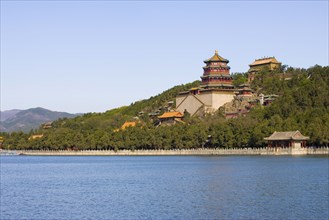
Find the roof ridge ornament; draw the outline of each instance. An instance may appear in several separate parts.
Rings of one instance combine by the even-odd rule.
[[[215,50],[215,54],[219,55],[218,54],[218,50]]]

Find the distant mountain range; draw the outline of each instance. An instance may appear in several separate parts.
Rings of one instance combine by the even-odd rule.
[[[32,129],[37,129],[40,125],[44,123],[51,122],[60,118],[73,118],[82,114],[72,114],[64,112],[58,112],[38,107],[39,108],[33,108],[25,110],[16,110],[18,109],[4,111],[0,111],[0,132],[8,132],[19,131],[28,132]]]

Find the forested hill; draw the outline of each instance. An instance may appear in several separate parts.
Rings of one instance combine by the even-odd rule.
[[[318,146],[329,146],[329,67],[314,66],[308,69],[299,69],[289,68],[283,73],[263,71],[257,75],[251,86],[257,93],[274,94],[280,95],[270,106],[266,107],[257,106],[251,110],[247,116],[234,119],[225,119],[219,111],[214,115],[209,115],[202,118],[190,117],[184,118],[185,123],[169,127],[155,127],[148,114],[166,105],[168,101],[173,101],[177,93],[199,85],[198,81],[185,85],[175,87],[147,100],[136,102],[129,106],[111,110],[102,114],[98,113],[88,114],[72,119],[58,120],[53,123],[53,128],[45,130],[41,129],[34,132],[45,135],[41,138],[28,141],[29,135],[21,133],[2,134],[5,138],[4,147],[20,149],[24,148],[31,149],[116,149],[169,149],[205,147],[222,147],[226,148],[237,147],[256,147],[265,146],[263,138],[275,131],[282,131],[299,130],[305,135],[310,137],[309,145]],[[141,112],[146,112],[138,118],[140,122],[137,126],[114,132],[127,120],[131,120]],[[240,81],[246,74],[234,75]]]
[[[146,113],[150,113],[166,106],[167,106],[169,101],[174,101],[175,103],[175,98],[179,92],[182,92],[190,89],[194,87],[198,87],[200,85],[200,81],[194,81],[194,82],[176,86],[165,91],[160,94],[157,95],[146,100],[139,101],[132,104],[128,107],[123,109],[121,113],[125,115],[129,115],[134,116],[138,115],[138,113],[142,111]]]
[[[189,89],[194,87],[198,87],[201,81],[196,81],[194,82],[176,86],[148,99],[139,101],[133,103],[129,106],[125,106],[107,111],[104,113],[88,113],[76,118],[72,119],[67,119],[55,121],[53,124],[53,128],[57,129],[62,128],[66,128],[76,130],[81,130],[91,132],[101,129],[102,130],[110,132],[119,127],[126,121],[136,120],[137,115],[140,120],[147,124],[151,122],[150,119],[149,114],[153,113],[157,111],[160,115],[164,111],[164,107],[166,107],[170,101],[175,101],[175,98],[178,93]],[[143,111],[143,115],[139,114]]]

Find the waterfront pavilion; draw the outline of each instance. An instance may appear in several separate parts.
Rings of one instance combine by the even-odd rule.
[[[297,148],[306,147],[306,142],[309,138],[309,137],[302,135],[300,131],[296,130],[298,131],[277,132],[276,131],[270,136],[263,139],[267,141],[268,141],[268,147],[273,148],[279,148],[277,147],[286,148]]]

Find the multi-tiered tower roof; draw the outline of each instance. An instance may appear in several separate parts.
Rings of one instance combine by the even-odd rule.
[[[213,113],[226,103],[231,101],[234,99],[235,93],[234,87],[232,84],[232,77],[230,74],[230,67],[227,65],[229,61],[218,55],[218,51],[216,50],[214,55],[210,58],[203,62],[207,64],[203,68],[204,71],[201,77],[202,81],[200,86],[196,88],[193,88],[188,91],[180,92],[176,98],[176,110],[182,113],[186,111],[190,113],[190,115],[201,115],[205,113]]]
[[[203,76],[201,76],[202,81],[201,84],[201,88],[206,89],[233,89],[232,81],[233,79],[231,75],[230,74],[230,67],[227,65],[230,61],[218,55],[218,51],[216,50],[214,55],[210,58],[203,62],[207,65],[203,67],[204,71]]]

